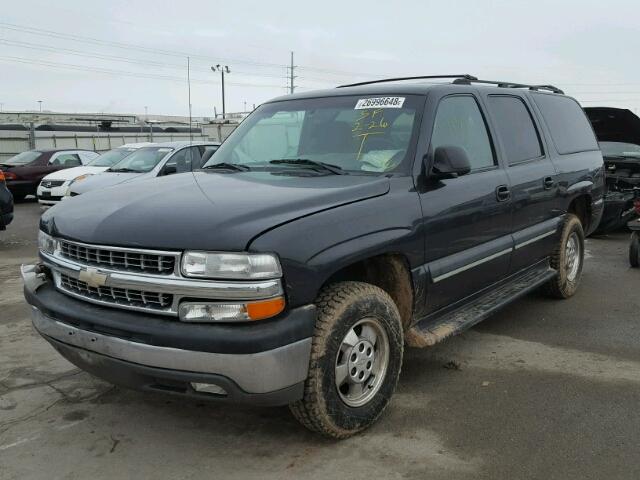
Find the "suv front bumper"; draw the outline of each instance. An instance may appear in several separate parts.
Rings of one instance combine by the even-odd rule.
[[[153,390],[212,399],[266,405],[284,405],[302,397],[304,381],[307,375],[312,336],[316,313],[315,306],[311,305],[290,310],[276,319],[246,324],[188,324],[156,315],[98,306],[72,298],[57,291],[50,280],[31,266],[23,267],[25,298],[32,308],[32,318],[35,329],[66,358],[78,367],[115,384],[142,390]],[[206,393],[194,384],[216,386]]]

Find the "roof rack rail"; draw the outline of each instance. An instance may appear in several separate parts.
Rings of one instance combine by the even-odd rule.
[[[458,75],[433,75],[423,76],[401,77],[375,80],[342,85],[338,86],[337,88],[353,87],[380,83],[384,83],[398,81],[431,79],[453,79],[453,84],[461,84],[465,85],[478,84],[496,85],[501,88],[525,88],[538,91],[543,90],[551,91],[552,93],[565,94],[562,90],[552,85],[533,85],[502,81],[481,80],[472,75],[466,74]]]
[[[474,79],[473,80],[465,79],[460,78],[453,81],[452,83],[457,84],[473,84],[471,83],[482,84],[495,85],[501,88],[526,88],[532,90],[547,90],[559,94],[565,94],[562,90],[552,85],[533,85],[517,83],[513,82],[499,81]]]
[[[374,80],[349,84],[340,85],[336,88],[341,88],[359,86],[380,83],[392,82],[397,81],[415,80],[424,79],[459,79],[465,81],[477,81],[477,78],[471,75],[467,74],[462,74],[458,75],[433,75],[423,76],[401,77],[384,79]]]

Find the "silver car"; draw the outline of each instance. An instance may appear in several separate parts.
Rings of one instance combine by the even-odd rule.
[[[127,182],[144,180],[160,176],[188,172],[200,168],[211,156],[220,144],[216,142],[194,142],[183,141],[177,142],[156,143],[139,149],[108,169],[101,173],[74,184],[68,190],[68,195],[75,196],[89,191],[103,188]]]

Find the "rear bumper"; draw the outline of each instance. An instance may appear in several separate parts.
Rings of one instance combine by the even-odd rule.
[[[202,325],[184,324],[176,320],[138,312],[132,312],[94,305],[71,298],[55,290],[50,281],[27,267],[23,269],[26,300],[32,307],[32,318],[35,329],[66,358],[80,368],[115,384],[142,390],[153,390],[212,399],[264,405],[277,405],[286,404],[301,398],[304,381],[307,375],[313,327],[315,320],[315,307],[309,306],[294,309],[277,319],[249,325]],[[206,393],[194,390],[194,383],[218,386],[217,393]]]
[[[11,191],[13,195],[26,195],[35,194],[37,189],[37,182],[29,180],[15,180],[6,182],[7,188]]]

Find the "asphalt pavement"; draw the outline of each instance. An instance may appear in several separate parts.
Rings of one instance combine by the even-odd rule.
[[[16,205],[15,221],[0,236],[0,479],[74,479],[153,478],[190,479],[345,478],[354,479],[640,479],[640,270],[630,270],[627,258],[628,232],[587,239],[587,256],[582,283],[576,296],[566,301],[550,300],[535,292],[465,333],[430,349],[408,349],[397,393],[379,422],[365,433],[344,441],[329,441],[309,432],[295,422],[286,408],[253,408],[196,401],[157,394],[135,392],[114,387],[75,368],[34,332],[22,294],[19,265],[36,259],[38,218],[42,210],[34,201]]]

